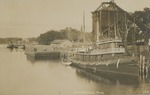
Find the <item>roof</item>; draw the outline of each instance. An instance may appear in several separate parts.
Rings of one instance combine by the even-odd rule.
[[[102,2],[102,3],[95,11],[95,12],[101,10],[115,10],[119,8],[117,7],[115,2],[113,0],[109,2]]]
[[[60,44],[66,41],[69,41],[67,40],[55,40],[50,43],[52,44]]]

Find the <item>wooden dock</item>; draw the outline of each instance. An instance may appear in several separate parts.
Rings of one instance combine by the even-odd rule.
[[[46,58],[51,59],[59,59],[60,57],[60,52],[52,51],[50,52],[26,52],[26,55],[29,56],[34,57],[36,59],[48,59]]]
[[[27,46],[25,52],[26,55],[32,57],[36,59],[59,59],[60,57],[60,51],[58,50],[54,50],[53,47],[40,45],[36,45],[38,46]]]

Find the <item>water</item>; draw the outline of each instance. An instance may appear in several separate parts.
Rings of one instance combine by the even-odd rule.
[[[147,78],[135,78],[131,79],[125,78],[127,79],[121,78],[107,78],[97,76],[76,68],[75,67],[65,66],[58,60],[35,60],[31,58],[27,57],[22,49],[15,49],[13,50],[7,49],[5,45],[1,45],[0,48],[0,95],[121,95],[142,94],[150,94],[150,80],[147,76]]]

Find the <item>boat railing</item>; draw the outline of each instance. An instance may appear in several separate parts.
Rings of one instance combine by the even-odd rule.
[[[123,48],[110,48],[106,49],[94,50],[90,53],[94,54],[101,54],[114,53],[125,53],[125,49]]]
[[[118,38],[113,39],[111,38],[109,39],[107,39],[99,40],[99,43],[108,42],[122,42],[122,40]]]

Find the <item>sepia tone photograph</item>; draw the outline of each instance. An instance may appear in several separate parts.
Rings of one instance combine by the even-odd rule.
[[[0,0],[0,95],[150,95],[150,0]]]

